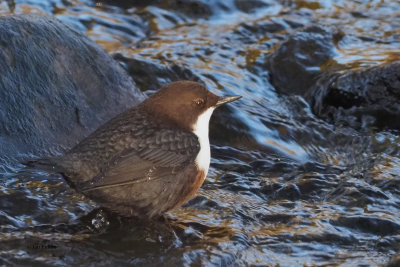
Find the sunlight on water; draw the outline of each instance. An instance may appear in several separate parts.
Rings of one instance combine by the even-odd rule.
[[[365,126],[374,112],[358,121],[357,114],[363,112],[362,105],[345,107],[352,95],[341,93],[326,111],[327,117],[317,117],[310,89],[300,90],[309,81],[315,82],[327,73],[345,74],[375,66],[383,66],[399,60],[399,1],[290,0],[218,1],[150,1],[144,4],[137,1],[58,1],[0,1],[0,14],[51,14],[89,37],[117,59],[146,94],[173,80],[183,79],[200,80],[214,93],[220,95],[243,95],[242,99],[214,114],[211,125],[212,162],[208,177],[197,195],[182,207],[168,212],[162,219],[142,224],[135,219],[122,218],[98,209],[98,205],[70,188],[60,175],[9,165],[0,180],[0,230],[1,244],[0,263],[7,265],[168,265],[173,266],[192,265],[349,266],[384,266],[400,249],[400,194],[398,188],[400,181],[400,141],[398,129]],[[282,62],[272,60],[270,56],[281,48],[284,43]],[[327,40],[330,46],[327,52],[317,45]],[[323,37],[315,44],[313,35],[314,31]],[[299,89],[300,93],[291,92],[290,81]],[[344,113],[339,121],[326,119]],[[318,29],[326,24],[327,35]],[[387,94],[397,96],[397,87]],[[286,86],[280,89],[278,79]],[[322,54],[324,60],[314,62]],[[346,117],[348,110],[356,110]],[[59,153],[56,147],[49,150]]]

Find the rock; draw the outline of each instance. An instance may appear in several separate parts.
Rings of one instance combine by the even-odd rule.
[[[265,8],[274,4],[270,1],[262,0],[249,0],[245,1],[241,0],[234,0],[234,5],[241,11],[245,13],[250,13],[255,12],[258,10]]]
[[[336,49],[334,45],[335,40],[340,38],[339,33],[333,31],[329,28],[324,28],[317,26],[310,26],[298,32],[291,36],[278,47],[276,51],[269,56],[267,62],[267,67],[271,76],[271,81],[278,91],[288,94],[294,94],[305,95],[313,84],[314,85],[317,76],[322,73],[322,66],[329,61],[332,57],[336,55]]]
[[[264,38],[268,37],[268,42],[264,43],[272,46],[271,42],[272,43],[276,43],[270,41],[275,38],[277,41],[282,41],[277,39],[282,37],[278,33],[287,30],[289,30],[291,26],[282,18],[275,18],[271,19],[268,19],[264,21],[248,22],[243,22],[238,25],[234,32],[234,36],[241,42],[245,44],[253,44]]]
[[[145,91],[149,90],[153,91],[157,90],[161,87],[171,82],[181,80],[190,80],[202,83],[201,79],[197,76],[193,74],[191,70],[174,64],[168,65],[163,65],[151,62],[127,57],[121,54],[115,54],[114,59],[118,60],[125,66],[126,70],[134,80],[137,85],[141,91]]]
[[[236,12],[237,10],[246,13],[252,13],[269,6],[274,5],[268,0],[231,0],[227,1],[193,0],[150,0],[146,1],[134,0],[127,1],[121,0],[98,0],[97,2],[120,7],[126,9],[132,8],[155,7],[161,8],[164,12],[168,10],[175,11],[168,16],[185,16],[190,19],[197,18],[208,18],[211,16],[217,16],[223,14],[230,14]]]
[[[128,74],[101,48],[81,33],[53,18],[45,16],[23,15],[0,17],[0,155],[0,166],[7,162],[12,162],[28,153],[34,155],[41,156],[51,153],[62,152],[74,145],[104,122],[114,116],[139,102],[143,97]]]
[[[320,79],[308,97],[310,103],[314,113],[320,117],[331,122],[341,123],[354,128],[367,127],[374,127],[380,129],[400,129],[400,62],[396,62],[383,66],[379,66],[360,71],[348,71],[342,74],[334,73],[329,73]]]
[[[379,66],[359,71],[345,70],[338,65],[331,64],[336,53],[335,44],[341,37],[341,33],[317,26],[311,26],[293,35],[279,46],[275,52],[268,57],[267,68],[270,73],[271,81],[278,91],[287,94],[296,94],[305,97],[310,104],[314,113],[328,122],[348,126],[357,129],[364,127],[374,127],[378,129],[400,129],[400,74],[400,62],[391,63],[385,66]],[[337,71],[340,67],[343,70]]]
[[[266,150],[266,148],[260,146],[258,142],[252,137],[251,132],[248,126],[238,119],[234,114],[233,107],[220,107],[214,111],[212,118],[210,121],[210,130],[209,135],[211,144],[215,145],[224,146],[232,146],[237,148],[258,149]]]
[[[211,3],[207,0],[188,0],[184,1],[180,0],[158,0],[140,1],[136,0],[130,1],[116,0],[100,0],[100,2],[110,5],[118,6],[126,9],[134,7],[158,7],[164,10],[171,10],[175,11],[169,15],[173,15],[179,13],[185,15],[192,18],[208,18],[212,14],[214,6],[227,8],[221,3]]]

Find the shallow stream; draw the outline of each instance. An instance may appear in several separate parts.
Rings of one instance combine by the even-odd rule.
[[[371,67],[388,64],[400,58],[400,5],[397,0],[290,0],[168,1],[12,0],[0,2],[0,15],[28,13],[50,14],[80,30],[100,45],[129,72],[140,89],[148,94],[170,81],[181,79],[202,80],[213,93],[224,95],[243,95],[242,99],[215,113],[211,125],[212,161],[208,177],[197,196],[180,208],[168,212],[163,220],[143,225],[132,219],[119,218],[101,211],[94,203],[71,190],[60,176],[36,170],[25,170],[18,166],[10,166],[0,179],[0,265],[102,265],[177,266],[184,265],[229,266],[385,266],[400,250],[400,135],[398,129],[380,128],[328,120],[315,114],[306,95],[287,88],[312,87],[315,79],[329,71],[340,73],[364,70]],[[315,29],[308,35],[298,34],[308,27],[321,27],[333,36],[332,49],[311,51],[309,55],[324,58],[316,67],[303,67],[313,76],[300,77],[283,62],[270,65],[270,57],[291,36],[295,36],[307,46],[309,40],[324,41]],[[296,47],[288,45],[285,53],[295,55],[291,60],[301,65],[303,60]],[[272,73],[280,73],[280,79],[291,86],[278,88],[275,77]]]

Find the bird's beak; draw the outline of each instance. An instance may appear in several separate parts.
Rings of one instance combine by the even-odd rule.
[[[218,107],[226,103],[232,102],[241,98],[243,96],[229,96],[227,97],[220,97],[217,102],[215,106]]]

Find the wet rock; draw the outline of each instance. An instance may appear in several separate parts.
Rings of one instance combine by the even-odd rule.
[[[221,145],[230,145],[234,147],[241,148],[247,147],[248,148],[259,148],[260,146],[255,139],[251,136],[249,127],[246,125],[235,116],[232,107],[223,107],[216,109],[210,122],[210,139],[212,144]]]
[[[323,65],[329,61],[336,53],[336,49],[334,45],[335,41],[340,38],[340,34],[331,28],[324,28],[317,26],[310,26],[292,35],[278,47],[276,51],[269,56],[267,62],[266,66],[270,73],[272,82],[278,91],[288,94],[294,94],[305,95],[310,87],[315,83],[317,76],[321,74]]]
[[[360,71],[348,70],[334,73],[335,66],[331,60],[336,54],[335,44],[341,37],[341,33],[316,26],[311,26],[293,35],[279,46],[277,50],[267,58],[267,67],[270,73],[271,81],[278,91],[288,94],[297,94],[306,98],[310,104],[315,114],[329,122],[352,127],[357,129],[373,127],[379,129],[400,129],[400,74],[400,63],[396,62],[383,66],[379,66]]]
[[[99,2],[109,5],[113,5],[128,9],[126,8],[138,7],[140,8],[152,6],[167,10],[172,10],[175,14],[179,13],[188,17],[189,18],[207,18],[213,15],[218,15],[224,13],[232,13],[238,10],[247,13],[255,12],[260,9],[272,5],[271,1],[267,0],[249,0],[245,1],[239,0],[219,1],[199,0],[158,0],[140,1],[136,0],[130,1],[116,0],[100,0]]]
[[[160,2],[159,0],[149,0],[145,1],[139,0],[132,0],[128,1],[124,0],[98,0],[97,2],[99,3],[116,6],[126,9],[134,7],[143,7],[149,5],[154,5]]]
[[[212,8],[214,3],[208,3],[208,1],[202,1],[190,0],[186,1],[180,0],[160,0],[140,1],[136,0],[130,1],[116,0],[118,1],[110,0],[100,0],[98,1],[110,5],[114,5],[119,6],[126,9],[128,8],[137,7],[141,8],[149,6],[153,6],[161,8],[165,10],[172,10],[176,13],[181,13],[193,18],[208,17],[212,14]],[[217,6],[224,5],[221,3],[217,3]]]
[[[141,91],[145,91],[149,90],[153,91],[157,90],[161,87],[171,82],[181,80],[190,80],[198,82],[202,81],[188,69],[175,64],[167,65],[163,65],[147,61],[131,58],[126,57],[120,54],[115,54],[113,59],[120,61],[130,75],[134,80],[136,84],[140,89]]]
[[[26,153],[41,155],[62,151],[74,145],[104,122],[124,110],[138,103],[142,96],[129,76],[106,52],[79,32],[57,20],[46,16],[0,16],[0,145],[1,149],[0,158],[0,165],[8,161],[12,161]]]
[[[379,129],[400,129],[400,62],[395,62],[387,65],[375,67],[360,71],[349,71],[343,74],[326,74],[325,77],[321,78],[308,98],[315,114],[328,121],[342,124],[356,128],[365,127],[375,127]]]
[[[276,43],[272,42],[271,39],[284,38],[277,35],[278,32],[287,30],[291,28],[291,27],[284,19],[280,18],[273,18],[265,21],[247,22],[240,23],[233,33],[238,36],[239,41],[245,44],[251,44],[255,43],[261,39],[267,37],[268,41],[263,43],[265,45],[271,45]]]
[[[237,8],[245,13],[251,13],[255,11],[260,9],[265,8],[273,4],[271,1],[267,0],[249,0],[245,1],[239,0],[234,0],[234,3]]]

